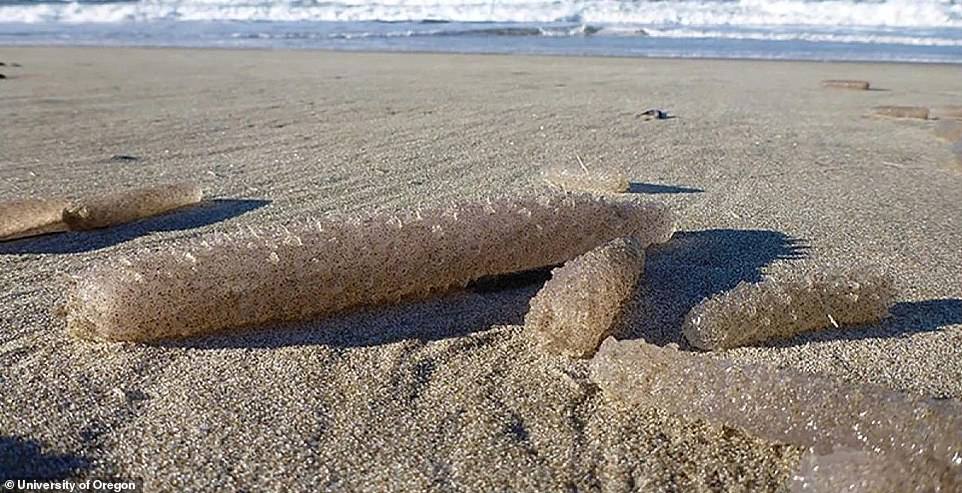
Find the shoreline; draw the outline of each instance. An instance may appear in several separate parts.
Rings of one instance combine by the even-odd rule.
[[[50,49],[54,48],[83,49],[106,49],[181,50],[216,51],[317,52],[371,54],[387,55],[392,54],[467,56],[505,56],[557,58],[576,58],[663,60],[761,62],[872,65],[944,66],[952,67],[962,66],[962,59],[956,62],[934,61],[864,60],[849,60],[790,58],[717,57],[705,56],[665,56],[601,54],[553,53],[481,51],[442,51],[401,49],[397,50],[362,49],[343,49],[324,47],[265,47],[219,46],[135,45],[62,44],[48,43],[26,44],[0,44],[0,49]]]

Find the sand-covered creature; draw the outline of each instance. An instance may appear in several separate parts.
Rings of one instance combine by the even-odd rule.
[[[845,272],[818,272],[795,278],[768,279],[758,283],[741,283],[733,289],[718,294],[694,306],[686,317],[683,332],[689,343],[698,348],[708,350],[725,349],[789,338],[800,334],[830,327],[855,326],[876,322],[887,316],[895,296],[892,280],[884,275],[863,268]]]
[[[620,201],[580,194],[555,194],[542,197],[514,197],[467,202],[445,207],[354,217],[334,217],[267,231],[228,235],[207,235],[155,251],[145,251],[92,266],[76,277],[65,307],[68,331],[79,337],[98,340],[143,341],[190,336],[274,322],[309,319],[356,306],[395,302],[465,285],[475,279],[560,264],[618,237],[633,236],[643,246],[668,240],[674,230],[671,212],[660,204]]]
[[[40,198],[18,199],[0,203],[0,241],[9,240],[57,232],[90,230],[123,224],[154,216],[199,203],[202,199],[203,193],[198,185],[190,183],[172,183],[68,200],[64,198]]]
[[[576,358],[586,358],[592,356],[599,345],[605,338],[616,333],[626,304],[633,294],[644,267],[644,250],[636,239],[630,238],[619,238],[579,256],[552,271],[552,277],[530,302],[530,309],[525,318],[525,329],[534,333],[544,347],[550,351]]]
[[[68,204],[66,200],[52,199],[26,198],[0,202],[0,241],[9,240],[61,231],[65,231],[67,227],[62,220],[63,211]]]
[[[75,200],[63,212],[63,221],[73,230],[85,230],[101,228],[122,224],[153,216],[183,207],[196,204],[201,201],[203,194],[199,186],[191,183],[174,183],[141,188]]]

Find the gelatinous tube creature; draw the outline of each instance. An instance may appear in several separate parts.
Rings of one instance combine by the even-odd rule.
[[[530,309],[525,318],[525,328],[533,333],[547,350],[575,358],[587,358],[592,356],[601,342],[607,337],[615,334],[626,303],[633,293],[643,270],[645,252],[634,238],[619,238],[594,249],[570,261],[552,271],[552,277],[530,302]]]
[[[869,81],[859,80],[824,80],[822,83],[823,87],[858,90],[867,90],[871,87]]]
[[[81,199],[74,202],[63,211],[63,221],[73,230],[86,230],[107,227],[139,220],[200,202],[202,198],[202,191],[197,185],[189,183],[175,183],[142,188]]]
[[[544,197],[508,198],[471,202],[435,209],[413,210],[398,214],[348,218],[333,218],[290,226],[277,233],[257,232],[235,235],[209,235],[174,246],[170,251],[139,252],[131,257],[94,266],[76,277],[65,305],[68,331],[79,337],[101,340],[142,341],[190,336],[272,322],[314,318],[356,306],[394,302],[464,285],[481,277],[522,271],[561,263],[615,238],[634,235],[642,245],[666,241],[673,232],[671,212],[660,204],[620,201],[577,194],[562,194]]]
[[[706,350],[725,349],[791,337],[803,333],[830,327],[859,325],[876,322],[887,316],[896,296],[891,279],[866,269],[857,269],[849,272],[837,273],[817,273],[794,279],[770,279],[757,283],[741,283],[733,289],[708,298],[691,309],[683,326],[683,333],[691,345]]]
[[[951,146],[950,150],[955,160],[956,164],[962,166],[962,139]]]
[[[597,192],[620,193],[629,192],[630,184],[625,171],[614,169],[587,169],[579,159],[579,166],[567,166],[559,165],[548,168],[542,172],[543,179],[551,185],[570,191],[592,191]]]
[[[14,239],[67,230],[66,226],[62,221],[63,210],[68,206],[67,200],[53,199],[18,199],[0,203],[0,241]]]
[[[949,143],[953,143],[962,141],[962,121],[950,120],[940,120],[936,125],[933,131],[937,137]]]
[[[739,428],[766,439],[811,448],[813,453],[826,456],[834,451],[847,449],[883,455],[900,463],[910,474],[927,476],[943,491],[958,491],[962,486],[962,404],[952,401],[936,401],[908,394],[897,393],[872,385],[854,386],[828,378],[758,365],[741,365],[700,354],[655,346],[642,341],[618,341],[608,337],[591,361],[590,377],[608,396],[634,404],[658,408],[691,418]]]
[[[790,487],[793,493],[916,493],[945,491],[950,484],[942,485],[940,476],[931,476],[912,469],[912,465],[882,454],[848,449],[834,451],[826,455],[820,455],[810,452],[805,454],[796,472],[791,479]]]
[[[906,118],[927,120],[929,116],[929,109],[925,107],[905,106],[878,106],[873,108],[876,115],[897,118]]]

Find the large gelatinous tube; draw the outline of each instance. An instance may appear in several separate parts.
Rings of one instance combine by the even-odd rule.
[[[837,450],[848,449],[881,454],[898,461],[913,474],[930,476],[945,491],[958,491],[962,486],[962,405],[953,401],[939,401],[894,392],[872,385],[850,385],[828,378],[758,365],[741,365],[700,354],[655,346],[639,340],[623,341],[607,338],[591,361],[590,378],[609,396],[634,404],[653,407],[718,424],[735,427],[770,440],[812,448],[814,454],[827,455]]]
[[[822,83],[823,87],[834,88],[857,90],[867,90],[871,87],[869,81],[859,80],[823,80]]]
[[[202,198],[202,190],[197,185],[189,183],[176,183],[149,187],[86,198],[75,201],[63,211],[63,221],[73,230],[86,230],[107,227],[139,220],[200,202]]]
[[[946,491],[951,484],[941,484],[942,478],[914,470],[912,464],[895,459],[890,456],[858,450],[842,449],[823,456],[810,452],[804,455],[796,472],[791,479],[791,492],[796,493],[916,493]]]
[[[866,269],[857,269],[849,272],[835,273],[817,273],[793,279],[770,279],[757,283],[741,283],[733,289],[707,299],[692,308],[686,318],[682,332],[691,345],[702,349],[709,350],[730,348],[792,337],[799,334],[829,327],[861,325],[878,321],[887,316],[894,301],[894,288],[890,278]]]
[[[98,340],[141,341],[189,336],[277,321],[309,319],[355,306],[392,302],[459,286],[484,276],[504,274],[558,264],[621,236],[636,236],[642,245],[666,241],[673,232],[671,212],[660,204],[608,200],[587,195],[560,194],[555,196],[485,200],[434,209],[414,210],[398,214],[348,218],[328,218],[314,223],[293,225],[275,233],[254,232],[238,235],[209,235],[174,246],[170,251],[140,252],[130,257],[95,266],[77,276],[65,307],[68,330],[77,336]]]
[[[55,199],[18,199],[0,203],[0,241],[20,238],[61,231],[65,231],[66,227],[62,221],[63,210],[68,206],[67,200]]]
[[[601,342],[607,337],[615,334],[626,304],[635,290],[644,265],[644,251],[636,239],[630,238],[619,238],[586,253],[553,270],[552,277],[530,302],[530,309],[525,318],[525,328],[532,332],[545,348],[553,352],[576,358],[586,358],[592,356]]]

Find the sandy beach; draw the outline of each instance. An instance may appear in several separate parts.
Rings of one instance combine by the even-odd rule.
[[[99,260],[211,232],[280,225],[308,215],[394,210],[499,192],[524,194],[543,186],[541,171],[559,163],[628,171],[631,199],[667,203],[680,218],[672,241],[648,251],[642,282],[633,301],[631,335],[661,345],[682,343],[681,319],[701,298],[779,273],[869,265],[892,276],[899,294],[891,317],[876,326],[823,331],[768,345],[733,349],[706,355],[776,366],[945,399],[962,399],[962,166],[933,132],[942,108],[962,104],[959,65],[922,65],[229,50],[0,47],[0,169],[0,201],[20,197],[71,197],[164,182],[195,181],[212,200],[199,207],[103,231],[65,233],[0,243],[0,477],[141,479],[147,490],[448,491],[784,491],[803,450],[657,409],[633,409],[609,399],[587,379],[587,362],[545,354],[522,328],[523,318],[539,284],[480,286],[420,302],[370,308],[316,321],[151,345],[78,341],[55,314],[70,275]],[[873,107],[885,105],[930,107],[930,120],[872,117]],[[858,91],[821,87],[823,79],[867,79],[874,90]],[[652,107],[668,111],[674,118],[647,121],[638,115]]]

